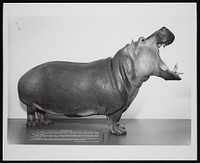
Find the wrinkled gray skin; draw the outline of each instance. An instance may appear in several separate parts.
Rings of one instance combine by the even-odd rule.
[[[161,45],[165,46],[171,44],[175,38],[174,34],[164,27],[154,33],[146,39],[142,37],[135,42],[132,42],[119,50],[113,58],[109,58],[87,63],[58,62],[50,62],[42,64],[32,69],[20,78],[18,85],[18,91],[20,100],[27,105],[27,127],[34,127],[43,124],[48,125],[53,123],[53,121],[47,118],[44,113],[48,112],[63,115],[70,117],[80,117],[94,115],[106,115],[112,133],[116,135],[124,135],[127,133],[124,126],[118,123],[123,113],[129,106],[136,96],[141,85],[152,75],[160,77],[166,80],[181,80],[176,66],[173,71],[170,71],[166,65],[161,59],[159,55],[159,49]]]

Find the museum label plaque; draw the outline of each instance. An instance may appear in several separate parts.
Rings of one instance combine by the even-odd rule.
[[[44,130],[31,130],[27,138],[26,144],[61,144],[66,145],[64,144],[77,145],[94,145],[103,144],[103,132],[96,130],[74,130],[70,129],[60,130],[46,130],[42,129]]]

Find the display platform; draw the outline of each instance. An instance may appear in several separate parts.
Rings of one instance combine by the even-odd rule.
[[[191,141],[191,119],[121,119],[120,123],[125,126],[127,131],[127,135],[121,136],[116,136],[111,134],[109,128],[108,124],[106,119],[70,118],[65,119],[54,119],[54,124],[49,126],[41,126],[34,128],[27,128],[25,124],[26,124],[26,119],[8,119],[8,142],[11,144],[38,144],[42,145],[48,144],[71,145],[190,145]]]

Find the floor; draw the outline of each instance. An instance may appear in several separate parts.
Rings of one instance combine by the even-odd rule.
[[[106,119],[88,119],[84,118],[80,119],[74,118],[68,119],[54,119],[54,124],[50,126],[41,126],[34,128],[26,128],[26,119],[8,119],[8,142],[11,144],[60,144],[64,145],[68,144],[79,145],[141,145],[190,145],[191,141],[191,120],[187,119],[121,119],[120,122],[122,124],[126,127],[127,135],[121,136],[116,136],[111,134]]]

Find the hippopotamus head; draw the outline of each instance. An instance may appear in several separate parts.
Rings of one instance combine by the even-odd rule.
[[[135,75],[143,81],[145,81],[152,75],[160,77],[166,80],[180,80],[182,79],[178,76],[183,73],[176,72],[178,67],[177,64],[175,66],[173,70],[169,70],[168,66],[164,63],[160,57],[160,54],[159,49],[162,45],[164,47],[171,44],[174,41],[175,37],[173,33],[168,29],[166,27],[162,27],[162,28],[155,32],[147,38],[141,37],[135,42],[132,41],[132,43],[128,45],[128,52],[131,57],[132,57],[134,65]]]

